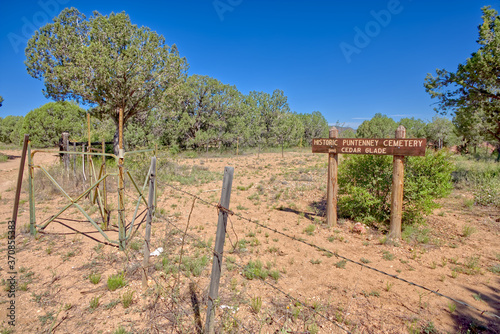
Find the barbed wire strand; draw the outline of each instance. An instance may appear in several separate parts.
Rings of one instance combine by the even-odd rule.
[[[195,313],[192,311],[188,311],[179,303],[181,302],[176,301],[174,297],[169,299],[178,307],[177,311],[180,309],[185,314],[183,315],[188,316],[192,313]],[[156,285],[162,289],[163,291],[167,292],[167,289],[158,281],[154,275],[150,275],[149,277],[154,281]],[[130,257],[140,262],[136,256],[136,254],[132,252],[124,252],[130,262]],[[174,296],[173,291],[174,293],[174,286],[172,286],[172,294],[170,295]],[[174,323],[176,322],[174,322],[167,318],[170,322]]]
[[[263,283],[268,285],[285,295],[288,298],[305,306],[313,312],[326,320],[331,323],[348,333],[350,332],[334,321],[330,319],[313,308],[313,307],[309,306],[305,303],[285,292],[279,288],[268,282],[262,281]],[[198,242],[201,245],[206,248],[215,255],[220,255],[212,249],[205,245],[200,239],[189,234],[184,234],[187,236]],[[176,229],[180,232],[183,232],[180,228],[173,223],[165,219],[165,221]],[[242,271],[242,275],[246,270],[244,267],[236,263],[231,263],[243,270]]]
[[[463,301],[458,300],[452,297],[443,294],[436,290],[431,289],[424,286],[405,279],[376,268],[367,265],[338,254],[338,252],[333,252],[322,247],[315,245],[295,236],[291,236],[276,229],[267,226],[251,219],[235,213],[230,210],[223,208],[229,215],[234,215],[239,218],[283,236],[292,240],[299,242],[323,252],[333,255],[344,260],[392,278],[399,280],[408,284],[420,288],[436,295],[450,300],[454,302],[475,310],[481,313],[481,315],[488,314],[500,320],[500,316],[497,315],[485,310],[480,309]],[[166,184],[168,187],[196,198],[201,201],[220,210],[221,209],[220,205],[213,204],[197,196],[186,191],[173,186],[169,184]]]

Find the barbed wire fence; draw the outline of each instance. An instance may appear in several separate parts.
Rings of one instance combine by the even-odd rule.
[[[342,255],[337,252],[333,252],[327,249],[308,242],[300,238],[295,237],[265,225],[255,220],[245,217],[241,214],[237,214],[230,210],[221,208],[219,204],[213,204],[203,199],[198,196],[174,186],[170,184],[165,185],[169,187],[199,200],[206,204],[211,206],[218,210],[223,210],[231,216],[235,216],[241,219],[260,227],[281,235],[296,242],[302,243],[319,251],[325,252],[339,258],[376,272],[381,274],[417,287],[441,297],[443,297],[479,312],[482,314],[488,314],[500,320],[500,316],[484,310],[482,310],[472,305],[441,293],[437,291],[416,283],[386,272],[382,270],[369,266],[361,262],[354,260]]]
[[[500,316],[486,310],[480,309],[463,301],[447,295],[431,288],[386,272],[382,270],[366,264],[325,248],[309,242],[303,239],[288,234],[266,225],[254,219],[249,218],[221,206],[219,203],[215,204],[201,197],[172,184],[168,183],[164,183],[164,185],[176,191],[184,194],[194,199],[190,215],[194,207],[194,202],[198,201],[217,210],[217,212],[223,212],[228,215],[230,222],[227,227],[226,233],[230,234],[230,227],[236,239],[236,244],[228,237],[233,249],[236,247],[238,236],[234,229],[231,217],[235,217],[251,224],[282,236],[294,242],[301,243],[322,252],[346,261],[388,277],[392,279],[400,281],[428,292],[437,296],[445,298],[455,303],[463,306],[480,313],[481,315],[485,314],[500,321]],[[307,307],[313,313],[325,321],[332,324],[336,327],[344,332],[349,333],[349,330],[337,322],[332,320],[326,315],[321,313],[316,310],[306,302],[289,294],[279,287],[265,280],[259,280],[258,282],[267,286],[278,292],[291,301]],[[197,237],[187,232],[187,225],[184,231],[169,220],[162,219],[169,225],[180,233],[184,233],[184,237],[190,238],[200,244],[205,243]],[[242,276],[247,268],[235,262],[230,263],[240,269],[240,273]],[[238,324],[244,330],[248,331],[242,323],[230,314],[230,312],[224,312],[229,314]],[[215,254],[213,249],[205,245],[204,247],[213,254]],[[199,291],[204,291],[205,289],[196,284]]]

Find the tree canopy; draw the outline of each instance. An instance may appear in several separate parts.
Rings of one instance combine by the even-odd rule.
[[[391,118],[385,115],[379,114],[381,113],[376,113],[374,117],[369,120],[365,120],[358,128],[355,135],[359,138],[391,138],[395,136],[395,132],[398,126],[395,121]]]
[[[495,10],[488,6],[482,8],[482,17],[483,23],[479,26],[478,51],[473,53],[463,64],[459,64],[456,72],[450,72],[444,69],[436,69],[436,76],[428,74],[425,80],[424,87],[431,97],[439,100],[437,110],[445,113],[450,112],[455,114],[455,122],[458,126],[460,132],[466,140],[470,140],[469,136],[475,136],[479,133],[483,133],[486,138],[500,144],[500,18]]]
[[[4,100],[2,96],[0,96],[0,107],[1,107]]]
[[[51,23],[37,30],[27,44],[25,62],[28,72],[33,77],[41,80],[45,83],[44,95],[57,101],[70,99],[92,107],[91,112],[101,118],[112,118],[118,126],[118,107],[124,110],[124,122],[137,114],[153,110],[174,90],[180,85],[187,69],[186,59],[180,57],[176,46],[169,47],[166,43],[164,37],[146,27],[139,28],[131,23],[128,15],[124,13],[112,14],[104,16],[96,12],[88,19],[75,8],[64,9]]]
[[[33,145],[37,147],[47,147],[56,145],[61,137],[62,132],[67,131],[73,139],[78,139],[84,137],[87,128],[81,125],[85,123],[85,110],[74,103],[66,102],[50,102],[29,112],[24,118],[22,127],[22,131],[30,135],[30,139]]]
[[[304,128],[304,138],[308,145],[312,144],[312,138],[317,138],[328,137],[329,128],[328,123],[324,116],[318,111],[314,111],[309,114],[301,114],[299,115],[302,121]]]
[[[17,145],[21,142],[21,137],[23,118],[22,116],[13,116],[9,115],[4,118],[0,118],[0,142],[7,143],[7,144],[12,143]]]

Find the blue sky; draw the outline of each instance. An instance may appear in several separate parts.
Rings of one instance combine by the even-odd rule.
[[[355,127],[376,113],[383,113],[397,120],[404,116],[431,120],[434,115],[432,101],[423,88],[424,77],[441,67],[453,71],[477,49],[478,26],[481,22],[481,7],[487,5],[500,10],[500,0],[490,1],[367,0],[363,1],[225,0],[130,1],[60,0],[23,1],[1,1],[0,6],[0,94],[5,100],[0,110],[0,117],[11,115],[23,115],[49,101],[42,94],[43,83],[29,76],[24,65],[24,47],[34,30],[44,25],[66,7],[75,7],[89,17],[94,9],[102,14],[125,11],[130,16],[132,23],[148,27],[164,36],[169,44],[176,44],[181,55],[187,58],[190,67],[189,74],[209,75],[227,84],[234,85],[245,94],[253,90],[272,93],[275,88],[283,90],[293,111],[309,113],[318,109],[330,123],[338,122]]]

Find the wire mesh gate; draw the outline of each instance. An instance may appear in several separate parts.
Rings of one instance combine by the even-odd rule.
[[[141,188],[135,180],[129,170],[124,167],[125,158],[134,154],[147,153],[152,153],[156,160],[157,149],[149,149],[126,152],[120,150],[119,156],[105,152],[104,144],[101,152],[94,152],[90,149],[86,152],[42,150],[32,150],[30,142],[28,148],[28,159],[29,173],[28,178],[29,194],[30,228],[31,234],[35,234],[39,231],[43,231],[47,226],[61,216],[64,212],[73,207],[80,211],[88,221],[107,242],[117,246],[122,250],[126,247],[127,243],[132,237],[134,233],[134,228],[140,216],[144,214],[143,221],[147,209],[156,207],[156,185],[154,189],[154,203],[148,203],[144,195],[151,173],[152,163]],[[35,164],[34,158],[35,154],[40,152],[62,154],[65,158],[66,176],[69,177],[68,165],[66,162],[69,156],[81,156],[83,166],[87,159],[87,169],[83,168],[83,173],[88,175],[89,185],[83,192],[75,196],[71,196],[50,173],[45,167]],[[39,169],[68,201],[56,214],[51,216],[41,224],[36,224],[35,195],[35,169]],[[118,200],[118,240],[112,240],[107,234],[111,217],[111,211],[108,204],[108,191],[106,184],[107,179],[113,176],[118,178],[117,196]],[[125,207],[125,175],[128,177],[138,195],[135,201],[135,209],[130,223],[126,224]],[[97,205],[101,220],[101,225],[78,203],[87,197],[92,205]],[[106,157],[114,159],[118,168],[118,171],[111,172],[110,167],[106,165]],[[97,172],[93,157],[101,157],[102,161]],[[139,213],[141,202],[146,205],[146,209]],[[84,234],[80,231],[70,228],[75,231]],[[136,225],[136,231],[140,224]]]

